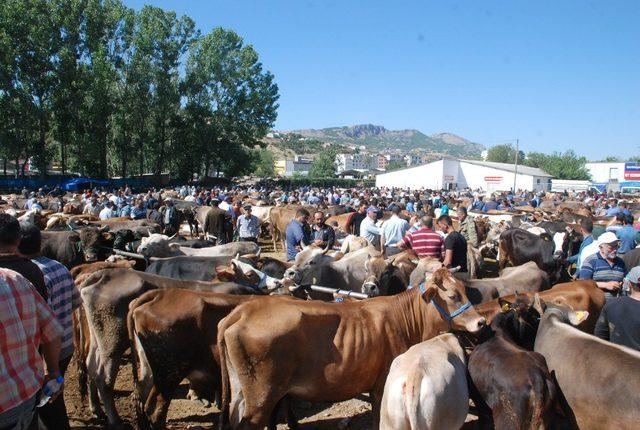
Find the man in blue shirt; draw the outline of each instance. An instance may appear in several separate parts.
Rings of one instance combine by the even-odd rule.
[[[618,254],[624,254],[632,249],[636,248],[636,241],[637,231],[633,227],[633,215],[625,215],[623,221],[623,227],[616,232],[617,239],[620,239],[620,246],[618,250]]]
[[[310,215],[306,209],[298,209],[294,219],[289,224],[286,229],[285,235],[285,239],[287,251],[287,261],[291,261],[295,260],[295,256],[302,250],[303,245],[310,245],[310,235],[309,228],[307,224],[307,221]]]
[[[409,228],[409,223],[405,220],[399,217],[401,210],[399,206],[393,204],[391,207],[392,216],[388,220],[384,222],[381,228],[381,234],[383,242],[383,248],[385,251],[386,255],[391,255],[403,251],[395,246],[400,242]]]
[[[606,232],[598,238],[598,242],[599,251],[591,256],[586,257],[581,266],[579,277],[581,280],[588,279],[594,280],[599,288],[604,291],[606,300],[618,295],[626,272],[626,268],[624,262],[617,254],[617,250],[619,246],[619,240],[612,232]]]
[[[580,254],[586,246],[590,245],[594,240],[592,235],[593,227],[593,220],[585,218],[580,223],[580,229],[583,236],[583,240],[580,246],[578,253],[568,257],[566,261],[570,264],[577,264]]]
[[[487,212],[491,210],[497,210],[498,206],[498,202],[497,204],[495,197],[492,196],[489,201],[487,201],[484,205],[482,210],[483,212]]]

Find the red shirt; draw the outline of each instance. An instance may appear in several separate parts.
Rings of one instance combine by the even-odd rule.
[[[411,248],[415,251],[419,258],[430,257],[442,260],[445,252],[444,241],[441,236],[429,228],[425,227],[421,227],[420,229],[403,237],[403,242],[407,247]]]
[[[43,360],[38,351],[40,344],[52,341],[61,336],[62,330],[51,310],[44,300],[31,284],[21,275],[11,270],[0,268],[0,369],[0,414],[18,406],[35,395],[41,387],[44,376],[43,365]]]

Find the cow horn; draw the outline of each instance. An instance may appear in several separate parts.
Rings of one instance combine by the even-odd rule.
[[[455,266],[457,267],[450,268],[448,269],[450,273],[454,273],[458,272],[461,268],[460,266]]]
[[[150,228],[147,228],[148,234],[148,236],[150,236],[154,233],[152,233]]]
[[[168,240],[171,240],[175,238],[178,234],[178,232],[176,232],[176,233],[168,238]]]
[[[322,254],[326,254],[330,249],[329,243],[327,243],[327,244],[324,249],[323,248]]]

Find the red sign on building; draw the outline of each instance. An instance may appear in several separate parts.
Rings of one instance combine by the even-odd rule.
[[[487,182],[501,182],[503,178],[502,176],[485,176],[484,179]]]

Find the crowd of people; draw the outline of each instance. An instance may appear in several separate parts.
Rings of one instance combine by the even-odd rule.
[[[335,229],[326,223],[326,207],[341,205],[354,212],[351,224],[352,232],[389,256],[411,247],[420,258],[428,257],[438,259],[447,267],[459,267],[463,278],[467,268],[468,245],[479,246],[474,220],[468,212],[511,211],[515,206],[526,205],[535,208],[542,205],[544,194],[519,191],[484,196],[477,190],[442,191],[383,189],[353,189],[301,187],[294,189],[268,189],[264,187],[216,187],[208,189],[184,185],[169,191],[172,197],[167,197],[166,190],[137,193],[128,187],[109,191],[96,189],[65,198],[62,190],[23,190],[24,210],[40,210],[45,197],[51,209],[61,211],[67,205],[79,205],[83,213],[93,215],[102,220],[118,217],[154,220],[164,227],[178,231],[179,221],[174,201],[192,202],[196,206],[210,206],[202,229],[220,244],[233,240],[258,242],[260,223],[246,197],[276,205],[299,204],[316,206],[317,210],[298,209],[286,230],[286,257],[290,262],[307,244],[330,249],[337,245]],[[70,428],[61,389],[53,394],[46,404],[37,408],[44,384],[64,376],[74,351],[71,313],[82,304],[68,269],[64,265],[40,255],[41,231],[33,225],[20,224],[15,217],[2,212],[0,218],[0,375],[0,429],[27,429],[31,428],[60,429]],[[577,254],[567,260],[578,267],[576,278],[594,280],[605,293],[607,301],[594,333],[600,338],[640,350],[640,267],[626,268],[620,256],[636,247],[638,227],[626,202],[608,196],[584,192],[557,194],[553,199],[580,201],[596,215],[614,218],[604,233],[594,240],[592,220],[584,218],[579,227],[584,239]],[[391,216],[383,222],[383,210],[391,211]],[[410,214],[409,222],[400,215],[404,210]],[[453,212],[456,216],[458,228],[454,228]]]

